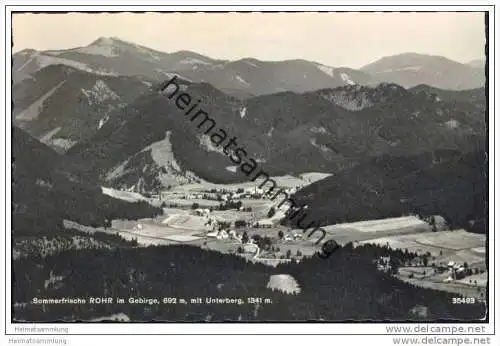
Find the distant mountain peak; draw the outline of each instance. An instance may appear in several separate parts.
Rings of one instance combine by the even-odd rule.
[[[395,55],[384,57],[361,68],[362,71],[369,73],[376,77],[380,81],[389,81],[398,84],[407,88],[422,84],[426,84],[445,89],[456,90],[460,90],[476,88],[484,84],[484,74],[478,70],[469,65],[458,62],[442,56],[414,53],[403,53]]]
[[[101,37],[91,43],[90,45],[96,45],[103,46],[115,45],[121,43],[126,43],[126,42],[116,37]]]
[[[84,47],[77,48],[72,51],[75,51],[81,53],[93,55],[100,55],[111,58],[112,57],[119,57],[120,52],[140,49],[138,45],[128,42],[122,40],[116,37],[101,37]]]

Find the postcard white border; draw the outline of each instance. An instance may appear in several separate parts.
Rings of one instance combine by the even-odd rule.
[[[87,1],[83,4],[68,6],[66,1],[50,1],[50,5],[40,6],[28,1],[17,1],[16,5],[3,7],[6,20],[4,37],[6,50],[4,66],[6,95],[4,102],[6,111],[5,122],[2,129],[6,136],[2,153],[5,157],[6,166],[2,173],[2,178],[8,183],[4,186],[6,199],[3,211],[6,222],[6,239],[2,238],[2,248],[6,249],[1,265],[6,268],[5,282],[1,284],[2,296],[6,295],[7,301],[1,300],[1,305],[6,314],[2,319],[6,318],[6,334],[16,334],[13,326],[33,326],[32,322],[28,324],[11,324],[10,298],[11,272],[10,262],[11,254],[10,230],[11,225],[10,204],[10,166],[11,134],[9,130],[11,125],[11,73],[10,69],[11,43],[11,23],[10,19],[12,11],[106,11],[110,12],[119,11],[201,11],[357,11],[490,11],[489,38],[490,65],[489,70],[489,118],[490,140],[489,148],[490,168],[490,225],[494,224],[495,205],[493,197],[495,193],[492,176],[494,172],[494,155],[497,144],[493,142],[495,130],[494,113],[495,106],[494,83],[496,79],[494,64],[495,58],[494,8],[490,6],[466,6],[467,2],[455,0],[453,7],[445,4],[438,5],[433,1],[419,1],[420,5],[408,6],[397,5],[395,1],[386,1],[387,6],[376,6],[366,2],[349,2],[349,6],[338,7],[325,5],[326,2],[316,2],[319,6],[301,6],[295,1],[288,1],[287,5],[265,6],[265,1],[253,2],[261,5],[237,6],[245,3],[232,1],[228,4],[218,3],[224,6],[200,5],[200,1],[186,1],[181,5],[162,6],[163,1],[150,2],[151,6],[134,6],[132,1],[120,1],[118,6],[101,6],[101,1]],[[53,326],[69,327],[69,334],[115,334],[126,335],[149,334],[302,334],[357,335],[361,342],[366,342],[368,336],[379,335],[387,335],[385,323],[323,323],[319,324],[307,323],[250,323],[238,324],[228,323],[224,324],[216,323],[205,324],[199,323],[137,324],[133,323],[115,324],[73,324],[44,324],[43,326]],[[486,327],[487,334],[493,334],[498,302],[494,301],[494,293],[498,290],[491,277],[497,267],[498,259],[494,257],[496,245],[495,235],[491,226],[489,237],[490,289],[489,293],[490,309],[490,320]],[[82,344],[87,344],[92,340],[86,337]],[[353,342],[352,337],[346,337],[346,341]],[[81,344],[71,338],[73,344]],[[390,324],[394,326],[411,324]],[[436,325],[454,325],[452,324],[432,324]],[[196,7],[186,6],[192,3]],[[343,342],[336,338],[334,342]],[[376,339],[368,341],[374,343]]]

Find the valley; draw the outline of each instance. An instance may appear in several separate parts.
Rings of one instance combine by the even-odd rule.
[[[279,224],[281,217],[268,217],[270,208],[276,207],[276,203],[257,193],[247,183],[230,185],[210,184],[194,184],[180,187],[164,192],[157,198],[147,198],[136,193],[119,193],[110,189],[107,193],[127,200],[132,196],[139,200],[146,200],[156,206],[163,206],[163,214],[153,219],[140,219],[135,221],[113,220],[110,228],[86,229],[80,225],[66,222],[66,228],[92,233],[96,231],[119,235],[129,241],[137,241],[138,246],[178,245],[182,244],[222,253],[238,255],[253,263],[257,262],[275,267],[279,264],[293,261],[298,263],[307,257],[311,257],[321,250],[322,243],[316,244],[315,239],[307,239],[301,229],[293,229]],[[475,297],[480,300],[485,298],[488,274],[486,263],[486,235],[471,233],[464,230],[449,230],[441,216],[432,216],[442,220],[436,232],[429,222],[414,216],[399,217],[322,226],[327,232],[327,239],[332,239],[343,246],[350,243],[355,247],[370,244],[413,253],[417,258],[400,266],[394,275],[399,279],[416,286],[446,291],[465,297]],[[309,177],[322,176],[316,173],[309,173],[300,178],[286,177],[272,177],[283,187],[291,188],[304,187],[313,182]],[[453,270],[465,269],[472,271],[466,276],[453,277]],[[240,207],[226,210],[219,210],[228,200]],[[245,191],[255,196],[250,198]],[[261,239],[270,239],[262,244]],[[245,236],[249,241],[242,241]]]
[[[481,320],[485,313],[489,286],[487,109],[484,68],[424,54],[407,53],[384,57],[360,68],[335,67],[300,59],[272,62],[249,58],[234,60],[216,59],[190,51],[162,52],[113,37],[102,37],[85,46],[59,50],[23,50],[13,55],[12,194],[13,317],[19,321],[216,321],[307,320],[330,321],[414,321]],[[236,138],[240,148],[261,168],[263,180],[252,181],[208,131],[189,123],[178,99],[170,100],[164,89],[174,77],[177,95],[189,95],[229,137]],[[106,297],[178,297],[194,303],[202,296],[216,300],[232,297],[243,304],[116,304],[71,306],[29,303],[36,297]],[[306,234],[291,213],[299,210],[303,222],[318,222],[326,237]],[[286,199],[271,200],[268,191],[271,180]],[[475,299],[470,305],[456,304],[458,299]]]

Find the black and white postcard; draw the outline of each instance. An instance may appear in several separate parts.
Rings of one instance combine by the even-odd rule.
[[[140,323],[139,328],[207,327],[222,322],[224,330],[266,322],[265,332],[282,332],[272,323],[281,322],[292,331],[306,323],[337,332],[363,330],[365,322],[383,333],[486,334],[493,319],[493,226],[489,213],[493,198],[491,171],[493,102],[492,9],[432,10],[365,11],[275,10],[223,9],[183,11],[127,8],[82,10],[68,6],[63,10],[19,8],[8,12],[6,79],[8,88],[6,121],[8,189],[11,197],[6,235],[8,271],[7,321],[13,333],[61,333],[68,328],[102,328],[97,332],[135,333],[126,323]]]

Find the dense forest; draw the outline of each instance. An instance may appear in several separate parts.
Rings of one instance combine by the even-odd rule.
[[[23,131],[14,127],[13,131],[12,170],[12,209],[13,231],[14,235],[55,234],[60,233],[62,229],[62,221],[66,219],[94,227],[107,225],[113,219],[136,219],[144,217],[150,217],[161,213],[161,208],[155,208],[144,202],[131,203],[109,197],[103,194],[100,188],[75,179],[65,171],[53,169],[60,159],[58,154]]]
[[[306,320],[347,321],[369,321],[455,320],[478,321],[485,316],[485,308],[483,304],[459,305],[450,303],[454,294],[411,286],[375,269],[374,258],[389,254],[396,264],[410,254],[383,247],[368,245],[354,248],[349,244],[335,252],[327,259],[313,257],[298,263],[283,264],[274,268],[260,264],[251,264],[236,255],[227,255],[190,246],[179,246],[118,249],[90,249],[79,251],[67,251],[43,258],[30,257],[13,261],[13,315],[15,320],[44,321],[84,321],[123,312],[133,321],[302,321]],[[59,298],[120,297],[125,299],[125,304],[30,304],[34,297],[39,298]],[[295,278],[301,289],[300,294],[290,295],[265,288],[271,274],[289,274]],[[191,304],[189,299],[198,297],[244,298],[245,304]],[[130,304],[126,301],[130,298],[159,298],[160,304]],[[173,297],[186,299],[189,304],[161,304],[162,297]],[[273,303],[246,304],[246,297],[270,298]],[[417,307],[424,307],[428,311],[424,316],[412,313]],[[50,278],[57,276],[61,279],[51,283]]]
[[[465,228],[472,231],[484,233],[487,229],[488,209],[488,158],[484,151],[478,151],[465,154],[451,150],[436,150],[436,151],[408,157],[383,156],[371,159],[355,167],[346,169],[325,179],[306,187],[294,196],[298,205],[308,204],[308,218],[321,221],[322,225],[399,216],[406,214],[417,214],[422,216],[437,215],[443,216],[451,228]]]
[[[237,147],[244,148],[248,158],[260,159],[264,170],[272,175],[300,174],[306,172],[334,172],[362,161],[367,158],[386,154],[408,156],[443,147],[463,152],[469,150],[485,138],[484,100],[474,98],[468,93],[448,92],[445,100],[437,102],[437,96],[430,91],[413,92],[391,83],[383,83],[374,88],[363,87],[356,85],[297,94],[292,92],[283,92],[246,99],[244,103],[205,83],[192,83],[178,79],[177,84],[186,86],[191,99],[201,99],[200,107],[229,137],[237,137]],[[158,169],[142,172],[145,163],[152,165],[151,159],[142,150],[152,144],[165,139],[167,130],[171,132],[170,141],[173,153],[180,167],[207,181],[225,183],[249,180],[244,174],[235,174],[225,169],[232,161],[216,151],[208,150],[199,138],[210,126],[197,127],[201,120],[192,123],[166,95],[155,91],[142,95],[115,115],[90,139],[77,144],[68,150],[64,165],[74,166],[74,174],[97,180],[118,164],[128,160],[126,174],[115,182],[117,187],[146,176],[151,189],[157,188],[151,179],[157,179]],[[360,104],[370,99],[367,106],[354,111],[346,108],[344,96]],[[239,115],[244,108],[247,116]],[[166,79],[158,89],[168,84]]]

